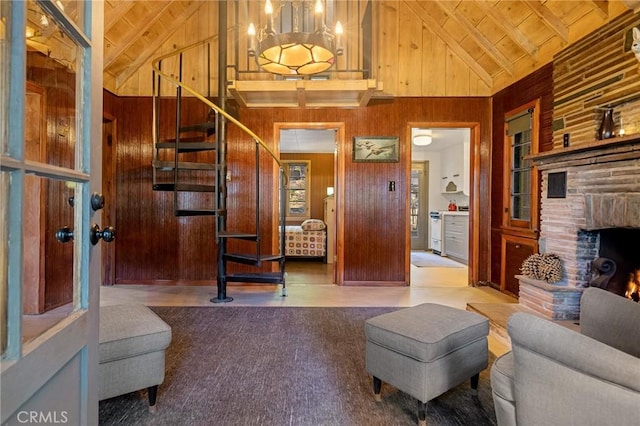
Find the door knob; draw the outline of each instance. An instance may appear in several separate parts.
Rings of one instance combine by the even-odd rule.
[[[68,226],[64,226],[57,231],[56,232],[55,236],[58,241],[62,243],[66,243],[73,239],[73,232]]]
[[[115,229],[109,225],[102,230],[101,231],[99,225],[95,224],[90,228],[90,240],[93,245],[96,245],[102,238],[104,242],[108,243],[112,242],[115,238]]]
[[[94,211],[95,211],[99,210],[103,208],[105,204],[105,199],[104,195],[96,192],[94,192],[91,196],[91,206]]]

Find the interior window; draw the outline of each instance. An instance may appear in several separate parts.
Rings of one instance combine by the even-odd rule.
[[[505,159],[504,163],[505,175],[505,189],[504,200],[505,204],[504,225],[509,227],[528,228],[534,228],[532,221],[535,217],[535,206],[536,200],[534,196],[537,192],[537,175],[529,156],[538,152],[538,114],[539,108],[535,107],[537,103],[525,105],[518,109],[507,114],[505,118]]]
[[[310,161],[284,161],[285,164],[288,169],[289,181],[286,190],[286,220],[292,220],[306,219],[310,218]]]

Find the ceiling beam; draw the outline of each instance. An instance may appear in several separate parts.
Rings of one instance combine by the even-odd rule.
[[[382,91],[382,84],[373,79],[363,80],[335,80],[237,80],[231,81],[228,87],[230,93],[242,107],[256,108],[261,107],[307,107],[311,108],[322,107],[366,107],[374,94]]]
[[[146,14],[143,21],[132,27],[132,28],[118,44],[117,49],[113,49],[111,53],[105,57],[103,67],[104,69],[108,69],[118,58],[121,53],[125,51],[134,43],[139,40],[140,36],[143,34],[162,17],[163,13],[172,5],[172,2],[152,2],[150,3],[157,6]]]
[[[552,30],[566,43],[569,39],[567,26],[547,7],[543,4],[536,0],[523,0],[524,3],[528,5],[533,12]]]
[[[591,0],[590,3],[594,11],[595,11],[604,19],[608,18],[609,14],[609,2],[606,0]]]
[[[514,74],[514,70],[512,62],[495,47],[466,17],[457,11],[451,3],[447,2],[436,2],[436,4],[446,12],[448,16],[462,26],[464,29],[497,64],[502,68],[511,76]]]
[[[131,0],[126,0],[124,1],[120,1],[118,5],[114,7],[109,11],[105,12],[104,21],[105,28],[104,29],[104,34],[107,34],[110,29],[135,5],[135,1]],[[114,1],[111,1],[110,4],[115,3]]]
[[[136,60],[116,76],[116,89],[119,89],[143,64],[150,62],[152,56],[162,45],[169,38],[182,26],[184,22],[192,16],[200,7],[203,3],[195,0],[189,7],[166,28],[164,32],[151,43],[138,55]]]
[[[438,24],[434,18],[415,2],[405,0],[404,3],[409,10],[411,11],[426,24],[427,28],[438,29],[433,33],[444,42],[455,54],[459,56],[461,60],[467,64],[470,68],[487,86],[492,87],[493,83],[491,75],[472,57],[458,44],[456,40],[452,37]]]
[[[475,0],[475,3],[480,9],[484,11],[487,16],[491,18],[494,23],[505,32],[505,34],[517,44],[530,56],[535,58],[537,56],[538,48],[520,29],[513,25],[505,14],[488,2],[484,0]]]

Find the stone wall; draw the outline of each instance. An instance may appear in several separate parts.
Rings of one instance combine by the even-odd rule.
[[[542,179],[540,252],[556,254],[562,259],[564,278],[553,285],[533,285],[525,279],[520,278],[520,303],[538,311],[553,319],[576,319],[579,314],[579,290],[587,286],[591,277],[591,262],[598,257],[600,240],[598,230],[608,228],[640,228],[640,135],[612,139],[580,148],[559,149],[534,156],[533,161],[542,172]],[[566,172],[566,196],[559,198],[549,198],[549,174]]]
[[[590,262],[597,257],[599,246],[597,233],[587,231],[616,227],[640,227],[640,158],[602,164],[589,164],[580,166],[544,171],[542,176],[541,225],[541,251],[559,255],[563,261],[564,269],[564,279],[558,284],[579,287],[586,287],[590,274]],[[566,198],[547,198],[548,174],[566,170]]]

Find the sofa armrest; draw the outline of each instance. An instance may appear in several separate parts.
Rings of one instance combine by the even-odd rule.
[[[580,330],[583,334],[636,357],[640,357],[640,304],[600,288],[591,287],[584,290],[581,300]]]
[[[508,330],[512,344],[514,359],[514,389],[517,422],[520,426],[550,424],[576,425],[635,424],[637,420],[637,409],[640,398],[640,359],[546,319],[523,313],[516,313],[508,320]]]
[[[516,313],[509,319],[508,330],[514,349],[514,354],[516,363],[515,370],[524,367],[518,365],[516,348],[520,347],[546,358],[551,362],[562,364],[579,373],[591,376],[596,379],[612,383],[640,392],[640,371],[638,367],[640,359],[594,339],[571,330],[546,319],[526,313]]]

